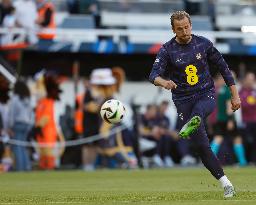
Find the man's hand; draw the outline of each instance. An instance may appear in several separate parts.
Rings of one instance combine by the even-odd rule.
[[[231,108],[233,111],[234,112],[240,108],[241,106],[241,102],[237,89],[235,85],[232,85],[228,88],[230,88],[231,96],[232,96],[231,99],[231,106],[232,104]]]
[[[233,97],[232,95],[231,102],[232,107],[231,107],[233,111],[234,112],[240,108],[241,106],[241,101],[239,96],[237,95]]]
[[[178,86],[171,80],[166,80],[160,77],[156,77],[158,78],[155,78],[154,83],[156,86],[160,86],[168,90],[171,90],[176,88]]]
[[[233,85],[229,86],[229,87],[231,94],[231,108],[233,111],[234,112],[240,108],[241,106],[241,101],[237,90],[235,85]]]
[[[163,84],[163,86],[162,87],[168,90],[171,90],[176,88],[178,86],[171,80],[167,81],[167,79]]]

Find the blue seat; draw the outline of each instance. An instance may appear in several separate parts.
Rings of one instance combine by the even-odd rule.
[[[59,27],[62,28],[79,29],[90,29],[95,28],[95,21],[93,16],[89,15],[72,15],[67,17],[66,17],[60,25]]]
[[[213,26],[211,20],[208,16],[199,16],[201,17],[195,16],[193,16],[191,17],[193,30],[198,30],[211,31],[213,30]]]
[[[93,51],[97,53],[114,53],[118,51],[117,45],[114,43],[112,39],[105,39],[103,40],[99,40],[94,44],[93,45]]]

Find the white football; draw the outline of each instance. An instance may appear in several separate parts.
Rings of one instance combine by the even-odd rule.
[[[124,117],[125,113],[125,108],[122,102],[118,100],[114,99],[110,99],[112,100],[107,100],[101,107],[100,113],[103,120],[109,123],[114,124],[121,122]]]

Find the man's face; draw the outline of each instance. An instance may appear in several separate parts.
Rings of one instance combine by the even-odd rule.
[[[157,107],[153,105],[148,109],[148,114],[150,118],[154,118],[156,116],[157,112]]]
[[[176,35],[178,41],[182,43],[188,43],[190,41],[191,37],[192,25],[190,23],[188,18],[186,17],[182,18],[184,19],[178,20],[174,20],[173,25],[173,31]]]
[[[255,74],[253,73],[248,73],[245,78],[244,80],[245,84],[246,87],[253,88],[254,87],[255,79]]]

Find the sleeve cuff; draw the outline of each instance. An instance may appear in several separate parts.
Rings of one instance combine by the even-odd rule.
[[[154,82],[156,77],[158,77],[158,75],[153,75],[149,77],[149,81],[153,84],[155,85]]]
[[[227,85],[229,86],[236,85],[234,81],[230,81],[232,82],[228,82]]]

